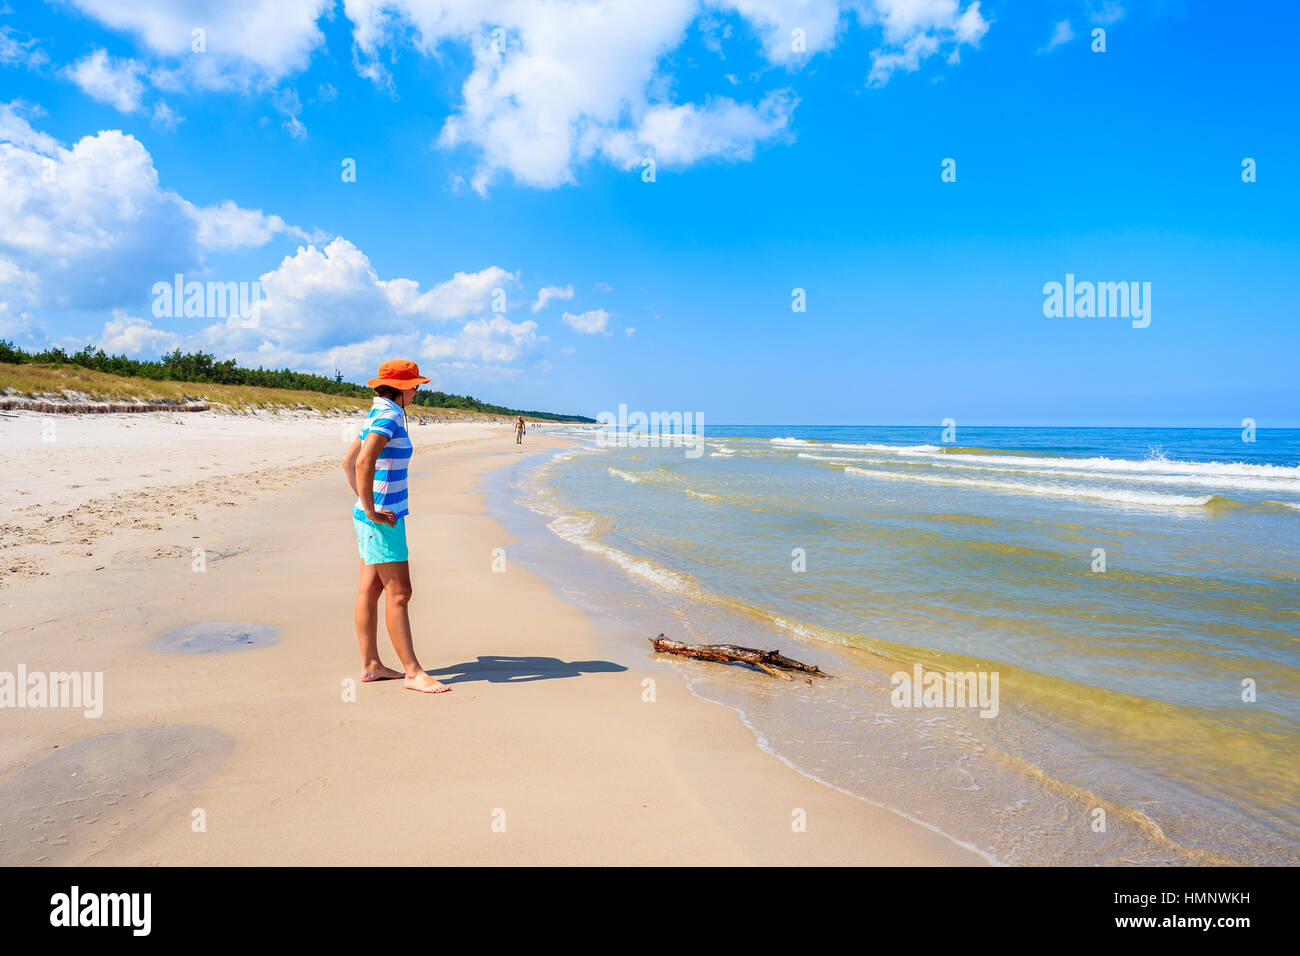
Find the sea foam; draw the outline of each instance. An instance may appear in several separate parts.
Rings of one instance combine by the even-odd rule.
[[[1189,496],[1138,492],[1101,487],[1075,486],[957,478],[923,474],[907,474],[845,466],[845,473],[870,478],[887,480],[920,481],[930,483],[1060,497],[1093,499],[1131,505],[1166,507],[1200,507],[1209,503],[1214,496]]]

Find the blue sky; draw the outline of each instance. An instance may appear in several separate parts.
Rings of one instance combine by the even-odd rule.
[[[588,4],[391,0],[181,0],[168,4],[8,2],[0,21],[0,335],[26,346],[96,344],[148,358],[174,346],[364,380],[383,357],[413,357],[440,387],[515,406],[585,412],[630,408],[702,411],[707,423],[1078,424],[1300,427],[1298,181],[1296,5],[905,0],[673,0]],[[179,271],[197,281],[260,281],[266,301],[255,329],[222,317],[156,317],[152,285]],[[1137,329],[1125,318],[1045,318],[1042,286],[1069,273],[1081,280],[1151,282],[1151,326]],[[807,311],[791,311],[792,289],[806,290]],[[1257,182],[1242,182],[1243,158],[1256,160]],[[956,160],[956,182],[941,182],[943,159]],[[343,159],[356,160],[356,182],[341,181]],[[655,157],[655,181],[643,181],[644,158]],[[1096,28],[1105,30],[1105,53],[1091,51]]]

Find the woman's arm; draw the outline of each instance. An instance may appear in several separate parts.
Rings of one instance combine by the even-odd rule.
[[[376,510],[373,503],[373,483],[377,460],[388,441],[388,437],[376,431],[371,431],[360,448],[355,465],[353,487],[358,490],[358,496],[366,513],[366,517],[373,522],[395,526],[397,520],[394,512],[386,510]],[[364,494],[358,489],[366,489]]]
[[[356,463],[362,449],[362,441],[354,438],[342,461],[342,466],[350,486],[355,494],[360,497],[356,481]]]

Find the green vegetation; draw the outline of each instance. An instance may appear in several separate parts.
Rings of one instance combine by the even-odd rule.
[[[289,370],[248,369],[238,366],[233,359],[218,362],[213,354],[201,353],[183,353],[178,349],[155,361],[130,359],[124,355],[110,356],[90,346],[71,354],[58,347],[31,354],[0,338],[0,362],[15,365],[72,366],[116,376],[160,382],[186,382],[259,389],[274,389],[342,396],[353,399],[368,399],[373,393],[368,387],[343,381],[342,373],[336,371],[334,378]],[[491,415],[518,415],[541,420],[594,422],[589,418],[515,409],[483,402],[471,397],[424,390],[418,392],[414,404],[429,407],[455,409]]]
[[[596,419],[573,415],[563,415],[546,412],[519,410],[482,402],[468,395],[461,396],[438,391],[429,391],[419,390],[413,404],[441,408],[461,409],[496,415],[523,416],[527,418],[552,421],[564,421],[594,423]]]
[[[325,394],[317,392],[230,385],[162,381],[104,373],[74,365],[29,364],[11,364],[0,361],[0,394],[10,390],[20,395],[33,396],[72,394],[97,402],[187,403],[202,402],[232,410],[273,409],[310,409],[325,413],[361,413],[371,404],[367,398]],[[455,411],[434,412],[428,409],[427,416],[437,419],[469,419],[474,413]],[[426,409],[410,410],[414,416],[425,416]]]
[[[156,381],[176,381],[291,389],[357,397],[369,395],[369,389],[321,376],[294,372],[288,369],[279,370],[247,369],[237,366],[233,359],[218,363],[213,355],[202,353],[183,353],[178,349],[156,361],[143,361],[131,359],[123,355],[111,356],[90,346],[70,355],[59,347],[36,353],[28,353],[0,339],[0,362],[19,364],[71,365],[115,375],[148,379]]]

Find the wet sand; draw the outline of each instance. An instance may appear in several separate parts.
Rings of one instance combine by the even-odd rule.
[[[509,537],[487,514],[479,481],[492,469],[562,442],[536,433],[517,452],[509,425],[433,425],[413,429],[410,535],[416,648],[425,667],[455,689],[433,697],[406,691],[399,682],[361,683],[352,610],[358,566],[337,420],[310,417],[253,421],[197,412],[182,424],[125,422],[112,415],[60,423],[57,442],[32,440],[40,416],[0,419],[7,507],[0,551],[0,670],[103,672],[103,716],[91,720],[76,708],[0,708],[0,791],[14,808],[0,820],[0,863],[124,864],[866,864],[981,865],[983,860],[935,832],[803,776],[758,747],[734,711],[695,697],[651,662],[642,634],[619,646],[596,637],[592,621],[510,557]],[[151,642],[175,629],[205,621],[257,623],[278,629],[276,641],[233,653],[160,653]],[[386,664],[398,664],[381,624],[380,648]]]

